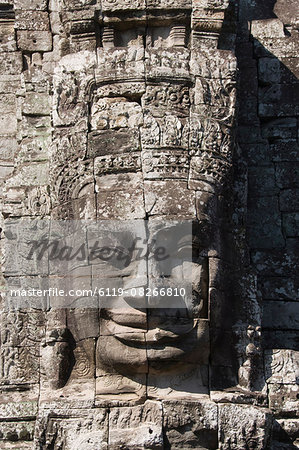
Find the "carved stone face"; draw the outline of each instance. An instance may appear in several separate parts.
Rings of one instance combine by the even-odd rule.
[[[210,255],[217,256],[217,193],[230,166],[231,148],[230,124],[234,113],[231,77],[229,65],[221,68],[222,60],[212,62],[211,67],[197,66],[199,55],[183,46],[185,35],[180,29],[179,45],[173,47],[172,37],[177,35],[175,30],[168,37],[148,40],[145,49],[140,40],[127,41],[127,48],[99,48],[96,62],[86,61],[86,72],[64,74],[63,70],[57,77],[58,81],[63,78],[69,87],[68,95],[63,98],[57,94],[57,143],[56,158],[59,166],[59,151],[65,155],[65,148],[77,148],[71,169],[65,162],[57,177],[58,216],[66,210],[71,218],[101,221],[113,221],[144,224],[136,231],[130,224],[125,232],[128,242],[137,237],[155,238],[156,224],[163,219],[169,224],[158,232],[167,241],[172,234],[171,223],[177,220],[193,222],[193,259],[188,262],[181,253],[168,271],[174,287],[180,288],[184,271],[184,282],[192,286],[192,292],[181,307],[171,308],[145,305],[142,298],[125,298],[129,307],[121,310],[112,306],[101,308],[96,348],[96,391],[99,396],[112,396],[116,393],[156,396],[174,390],[205,394],[208,390],[209,328]],[[110,266],[107,278],[123,289],[145,287],[154,288],[156,283],[163,284],[163,271],[155,261],[133,261],[125,267]],[[103,269],[92,263],[92,285],[96,284],[97,276]],[[62,126],[67,119],[67,127],[74,123],[72,137]],[[107,43],[110,34],[104,30],[103,43]]]
[[[137,221],[148,219],[144,225],[148,230],[138,228],[131,238],[137,237],[151,241],[159,240],[169,246],[176,231],[175,220],[196,221],[196,192],[188,188],[189,157],[188,153],[190,98],[188,85],[169,82],[142,87],[135,85],[133,99],[126,95],[108,97],[103,86],[95,92],[91,107],[89,143],[99,153],[94,162],[96,185],[97,220]],[[140,381],[147,376],[154,379],[148,383],[156,386],[155,377],[195,370],[208,364],[209,349],[208,302],[208,258],[209,238],[202,233],[192,261],[184,260],[184,248],[179,249],[181,253],[167,270],[168,279],[164,278],[162,264],[154,259],[133,261],[126,267],[120,268],[117,276],[113,275],[115,286],[120,279],[123,289],[164,287],[183,288],[183,282],[192,286],[192,293],[178,308],[155,307],[155,301],[145,309],[143,296],[136,298],[124,297],[128,304],[127,309],[103,308],[100,314],[100,335],[97,346],[98,370],[105,377],[105,373],[117,373]],[[157,230],[155,225],[163,220],[168,219],[168,225]],[[98,393],[101,394],[102,382],[98,382]],[[189,235],[189,247],[193,238]],[[184,281],[181,275],[184,270]]]

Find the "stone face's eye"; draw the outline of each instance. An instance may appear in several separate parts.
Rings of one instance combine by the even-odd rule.
[[[176,93],[171,93],[169,97],[171,102],[176,102],[178,99],[178,97]]]
[[[190,102],[190,98],[188,94],[184,94],[182,99],[182,103],[187,104],[191,103]]]

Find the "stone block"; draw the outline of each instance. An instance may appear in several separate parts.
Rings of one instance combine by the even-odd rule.
[[[124,174],[118,174],[104,175],[96,179],[97,204],[98,218],[105,219],[115,219],[120,218],[131,219],[144,218],[145,214],[141,174],[126,173]]]
[[[262,37],[254,40],[254,52],[257,57],[275,57],[279,59],[284,58],[296,58],[298,49],[297,36],[291,36],[289,37]]]
[[[262,140],[260,127],[256,126],[239,126],[237,130],[237,134],[238,142],[241,144],[256,144],[261,142]]]
[[[52,50],[52,36],[51,32],[47,31],[32,31],[25,30],[21,31],[17,31],[17,42],[19,50],[36,52],[41,51],[46,52]]]
[[[34,344],[30,347],[2,347],[0,351],[0,357],[2,364],[1,382],[4,383],[10,382],[13,384],[39,383],[39,360],[40,356],[39,345]]]
[[[128,153],[138,151],[140,150],[140,138],[138,128],[127,130],[128,129],[119,130],[106,130],[93,132],[88,134],[88,155],[92,157],[108,155],[112,156],[113,154]]]
[[[274,163],[270,166],[254,167],[248,167],[248,187],[250,196],[255,196],[260,197],[268,195],[274,195],[279,192],[279,188],[275,185],[275,172]]]
[[[36,163],[34,164],[28,165],[21,167],[15,175],[9,179],[7,186],[11,187],[16,186],[39,186],[47,184],[48,180],[48,163]]]
[[[75,53],[83,52],[85,51],[91,53],[95,53],[97,47],[96,36],[94,32],[93,34],[79,35],[77,35],[71,36],[69,49],[68,53],[72,54]]]
[[[145,10],[146,6],[146,1],[144,0],[132,0],[134,1],[126,0],[103,0],[102,2],[102,6],[103,12],[109,12],[126,9],[131,10]]]
[[[233,340],[233,334],[230,330],[228,331],[216,329],[214,327],[211,339],[211,362],[214,367],[214,370],[218,370],[216,368],[217,366],[228,367],[232,367],[233,361],[233,355],[232,349],[234,345]]]
[[[68,326],[75,340],[78,341],[85,339],[98,337],[99,333],[99,313],[98,309],[86,309],[74,308],[76,309],[67,310],[67,320]]]
[[[278,206],[278,197],[271,197],[251,198],[248,207],[248,214],[247,218],[248,224],[248,236],[250,244],[252,248],[267,248],[284,247],[284,240],[281,229],[281,215]]]
[[[286,24],[295,24],[298,19],[298,13],[296,0],[289,0],[288,4],[288,8],[285,7],[285,3],[284,0],[277,0],[275,4],[273,10],[274,14],[282,21]]]
[[[4,52],[0,54],[0,75],[16,75],[21,73],[23,66],[22,57],[21,52],[12,52],[14,53],[6,52],[8,53]]]
[[[11,259],[7,258],[7,274],[18,275],[16,276],[6,276],[6,288],[8,291],[5,298],[5,304],[8,309],[13,310],[22,310],[34,308],[38,310],[45,310],[48,299],[48,295],[38,295],[37,290],[40,290],[39,294],[43,294],[44,290],[49,289],[49,284],[47,278],[37,276],[38,270],[42,274],[49,271],[40,264],[34,271],[33,265],[26,264],[26,253],[23,257],[23,262],[21,257],[18,258],[15,265],[12,270],[9,264],[11,263]],[[30,345],[30,339],[28,343],[24,337],[22,343],[23,344]],[[29,322],[34,316],[29,315],[28,318]],[[22,250],[20,245],[18,251]],[[28,320],[26,316],[24,320]],[[33,333],[29,333],[30,336]],[[37,343],[38,339],[35,340]]]
[[[82,86],[82,79],[76,74],[65,72],[67,73],[62,73],[58,72],[54,79],[54,95],[53,99],[54,103],[53,112],[53,120],[54,126],[62,126],[73,125],[81,122],[83,127],[85,124],[85,120],[87,123],[87,113],[88,105],[82,100],[84,89]],[[81,70],[84,71],[84,67],[80,68],[80,58],[76,59],[78,66],[77,70]],[[66,60],[65,63],[67,66],[70,61]],[[72,69],[68,67],[68,71]],[[83,59],[82,63],[83,65],[84,58]]]
[[[299,188],[294,188],[296,189],[289,189],[281,190],[279,199],[280,209],[281,211],[286,212],[294,212],[299,210]]]
[[[18,154],[17,160],[19,163],[45,161],[49,159],[49,151],[51,144],[51,137],[46,134],[44,136],[40,136],[33,138],[24,138],[20,145],[20,150]]]
[[[298,331],[288,330],[281,330],[283,331],[275,330],[263,330],[262,336],[263,346],[264,349],[270,349],[282,347],[288,349],[297,351],[299,343]]]
[[[0,431],[1,441],[32,441],[34,434],[34,425],[35,425],[33,421],[21,421],[19,422],[0,422]]]
[[[145,73],[147,79],[157,78],[161,76],[169,76],[176,79],[180,80],[185,78],[189,78],[189,68],[190,50],[186,48],[179,47],[177,48],[172,48],[162,49],[156,48],[148,49],[145,54]]]
[[[14,135],[17,131],[17,119],[16,114],[11,113],[9,114],[2,114],[0,117],[0,128],[3,134],[12,135]]]
[[[23,114],[28,115],[50,115],[51,112],[49,96],[47,93],[27,92],[29,93],[26,93],[23,105]]]
[[[264,118],[269,117],[276,117],[295,116],[299,115],[299,83],[290,85],[286,84],[273,84],[270,86],[259,88],[259,115]]]
[[[162,403],[163,407],[163,411],[165,435],[165,446],[172,449],[180,449],[195,448],[199,449],[208,448],[211,450],[216,450],[218,447],[218,438],[217,434],[218,422],[218,409],[216,404],[207,400],[187,401],[189,400],[164,400]]]
[[[161,375],[160,368],[161,363],[168,364],[170,369],[174,367],[179,361],[181,367],[181,374],[178,375],[177,380],[178,385],[184,386],[184,376],[189,377],[189,370],[184,370],[184,364],[193,369],[190,372],[190,383],[198,383],[198,386],[207,387],[207,382],[204,371],[200,376],[200,373],[196,382],[196,378],[198,370],[201,366],[196,366],[196,364],[201,365],[205,368],[208,363],[209,355],[209,327],[207,321],[203,319],[198,319],[194,326],[189,332],[185,331],[182,322],[180,328],[177,326],[178,334],[173,333],[176,340],[160,347],[158,344],[161,342],[167,342],[172,333],[173,326],[170,325],[171,320],[165,320],[165,325],[163,322],[164,332],[154,327],[151,322],[152,329],[146,334],[147,342],[147,353],[148,359],[151,364],[149,374],[154,378]],[[190,323],[185,324],[185,329],[190,330]],[[161,386],[167,380],[161,380]],[[175,381],[172,386],[177,386]],[[206,393],[206,389],[201,393]],[[167,387],[167,382],[164,387]]]
[[[16,0],[14,4],[15,9],[18,10],[30,10],[34,11],[38,10],[42,11],[46,11],[47,7],[47,0]]]
[[[280,70],[281,64],[279,60],[275,58],[269,58],[271,57],[267,58],[259,58],[258,63],[258,74],[260,83],[264,84],[268,84],[279,83],[281,80],[281,75]]]
[[[275,350],[265,350],[265,374],[267,383],[296,384],[299,380],[299,352],[291,350],[285,349],[281,349]]]
[[[163,179],[167,178],[176,179],[182,179],[187,180],[189,167],[188,156],[186,153],[186,150],[153,150],[147,149],[141,153],[142,164],[144,179]]]
[[[0,23],[0,32],[1,36],[0,49],[1,52],[14,52],[17,50],[16,45],[14,26],[13,21],[9,21],[5,22],[5,19],[4,21]]]
[[[42,311],[34,311],[11,311],[1,315],[1,330],[2,328],[1,346],[6,347],[31,347],[32,345],[40,343],[44,337],[45,317],[45,313]]]
[[[289,276],[288,278],[280,277],[266,277],[268,278],[263,277],[260,284],[260,287],[263,299],[268,300],[299,300],[299,286],[298,281],[294,277],[293,279]]]
[[[243,72],[241,76],[240,83],[240,93],[245,96],[251,96],[255,97],[257,96],[258,86],[257,69],[255,68],[250,68],[250,69]]]
[[[273,142],[275,140],[295,140],[297,136],[296,137],[297,131],[296,118],[284,118],[278,119],[271,120],[262,126],[262,137],[267,138]]]
[[[238,58],[238,64],[240,68],[241,69],[249,67],[254,67],[258,66],[256,60],[252,57],[253,47],[252,43],[246,40],[241,40],[243,41],[237,41],[236,46],[236,54]],[[248,24],[246,24],[244,29],[243,32],[249,36],[248,29]]]
[[[104,408],[92,408],[92,402],[74,402],[72,408],[66,408],[62,401],[49,401],[44,403],[44,409],[41,409],[37,418],[36,427],[36,439],[44,446],[49,442],[55,447],[62,445],[66,450],[81,449],[108,450],[108,411]]]
[[[91,129],[95,130],[116,129],[114,130],[135,128],[143,124],[143,116],[141,107],[137,102],[129,101],[123,97],[108,97],[106,98],[101,98],[96,101],[94,101],[91,107],[90,118]]]
[[[283,330],[299,330],[299,318],[298,303],[289,301],[290,302],[282,301],[264,301],[263,306],[263,318],[262,323],[263,327],[268,329]]]
[[[144,185],[145,195],[145,209],[149,215],[170,216],[176,215],[186,217],[195,217],[196,213],[195,204],[195,192],[187,189],[187,183],[183,181],[168,180],[156,182],[150,181],[145,181]]]
[[[187,399],[185,398],[194,399],[199,399],[204,396],[208,396],[209,391],[208,386],[208,367],[205,365],[199,365],[190,363],[192,364],[185,364],[181,373],[168,374],[164,374],[157,370],[156,364],[153,365],[149,364],[149,372],[147,380],[147,394],[150,398],[165,399]],[[171,357],[169,360],[169,364],[171,364]]]
[[[268,166],[272,159],[272,155],[271,148],[267,142],[263,143],[256,143],[248,144],[242,143],[241,145],[244,152],[249,166]]]
[[[54,35],[58,35],[63,33],[63,27],[61,22],[60,15],[58,11],[52,11],[49,16],[50,18],[51,30],[53,34]],[[54,46],[55,48],[55,44],[54,42]]]
[[[129,343],[131,338],[129,334],[127,337],[119,333],[119,336],[102,336],[98,339],[96,353],[97,351],[96,360],[96,366],[104,365],[111,370],[116,369],[118,373],[120,371],[128,376],[131,374],[146,374],[148,371],[148,364],[144,337],[140,336],[140,341],[141,345],[140,348],[127,345],[127,340]]]
[[[152,8],[155,9],[181,9],[179,8],[186,9],[191,9],[192,5],[192,4],[191,0],[185,0],[187,1],[181,0],[177,0],[179,1],[173,0],[146,0],[146,7],[150,9]]]
[[[0,164],[1,181],[6,179],[12,174],[14,170],[14,166],[12,162],[8,162],[8,163],[5,164],[5,163]]]
[[[15,95],[17,91],[21,88],[21,70],[20,68],[19,75],[0,76],[0,93],[3,94],[13,94]],[[13,55],[10,53],[6,53],[6,55]]]
[[[282,221],[284,234],[288,237],[298,237],[299,235],[299,213],[285,213],[284,212]]]
[[[51,116],[23,116],[20,128],[21,128],[22,137],[29,138],[42,137],[49,136],[49,132],[51,128]]]
[[[38,31],[49,31],[49,17],[47,12],[27,10],[22,9],[20,10],[16,10],[15,15],[16,19],[15,20],[15,27],[17,30]]]
[[[149,400],[142,405],[119,408],[112,408],[109,417],[109,447],[112,450],[116,450],[125,446],[126,446],[133,450],[137,450],[141,448],[148,448],[163,449],[162,414],[162,403]]]
[[[282,416],[299,416],[298,404],[298,400],[299,386],[295,384],[282,384],[278,383],[272,384],[271,383],[268,385],[269,393],[269,408],[273,411],[275,415]]]
[[[284,83],[298,83],[299,73],[299,63],[298,58],[281,58],[280,60],[281,64],[280,68],[281,76],[281,82]]]
[[[70,27],[71,26],[70,22],[75,22],[72,24],[79,27],[77,30],[78,32],[81,31],[84,33],[84,28],[86,24],[86,20],[93,20],[95,12],[93,8],[92,8],[87,4],[88,0],[87,0],[86,5],[87,6],[83,9],[77,10],[73,8],[67,9],[62,11],[60,14],[61,19],[64,24],[69,23]],[[82,25],[82,29],[80,28]],[[74,0],[70,0],[73,1],[74,3]]]
[[[1,402],[0,407],[0,420],[15,419],[22,419],[23,416],[29,419],[35,419],[37,412],[37,401],[29,401],[31,400],[23,401],[10,402],[8,397],[6,404],[5,402]]]
[[[74,360],[74,364],[70,378],[70,380],[76,380],[93,379],[95,372],[95,339],[89,338],[80,341],[76,343],[76,346],[73,352]]]
[[[3,449],[16,450],[28,450],[32,449],[32,442],[30,441],[26,441],[28,442],[21,440],[23,441],[18,441],[14,442],[10,441],[5,441],[2,443],[2,447]]]
[[[133,401],[145,399],[146,397],[146,375],[142,374],[130,375],[129,377],[115,373],[110,374],[108,368],[104,374],[96,378],[96,400],[100,405],[102,401],[108,401],[114,403]]]
[[[273,160],[273,161],[277,162],[284,161],[288,162],[290,161],[294,161],[298,162],[299,154],[299,147],[296,141],[297,140],[290,140],[286,141],[276,142],[270,145],[270,150]]]
[[[71,10],[83,10],[87,8],[90,10],[94,10],[97,4],[97,0],[84,0],[84,2],[83,2],[79,0],[65,0],[62,8],[68,11]],[[55,0],[52,0],[51,10],[54,10],[55,6]]]
[[[4,94],[1,96],[0,103],[0,109],[2,114],[7,114],[12,113],[16,114],[16,96],[12,94],[8,93],[9,94]]]
[[[298,448],[299,441],[299,419],[277,419],[273,425],[273,446],[277,445],[277,448],[286,449]],[[280,443],[280,448],[279,446]]]
[[[269,444],[270,436],[272,425],[272,418],[269,410],[252,406],[231,404],[232,405],[223,405],[219,404],[219,429],[218,433],[219,441],[219,449],[224,450],[229,449],[234,450],[238,450],[242,448],[246,448],[246,446],[261,450],[265,449]]]
[[[278,19],[266,19],[264,20],[253,20],[251,23],[251,35],[257,39],[266,38],[271,38],[274,36],[277,38],[285,38],[284,28],[284,24]]]
[[[0,136],[0,159],[3,161],[12,161],[15,155],[18,148],[18,146],[17,141],[15,137],[5,136]]]
[[[269,117],[271,117],[270,110],[271,103],[273,106],[273,111],[272,116],[293,116],[298,114],[297,106],[299,99],[299,85],[298,80],[295,84],[294,79],[291,84],[286,82],[282,84],[280,81],[276,82],[271,80],[271,86],[263,87],[259,88],[259,99],[262,104],[268,107],[269,111]],[[293,111],[291,108],[293,105]]]
[[[292,188],[299,187],[299,163],[297,162],[279,162],[276,166],[276,182],[279,187],[283,189],[288,188]]]
[[[249,96],[244,95],[239,105],[238,118],[238,124],[242,125],[246,125],[249,123],[256,125],[258,124],[257,106],[258,104],[257,97],[253,95]]]
[[[229,388],[238,384],[238,378],[235,369],[231,367],[227,366],[213,366],[213,364],[210,368],[210,383],[212,391],[223,391]]]

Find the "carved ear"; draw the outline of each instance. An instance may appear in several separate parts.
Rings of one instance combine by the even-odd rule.
[[[69,330],[67,328],[63,329],[52,330],[51,337],[54,340],[49,340],[47,344],[44,345],[41,350],[41,375],[43,384],[53,389],[58,389],[65,386],[70,376],[73,367],[75,363],[74,353],[73,352],[75,345],[74,339]]]

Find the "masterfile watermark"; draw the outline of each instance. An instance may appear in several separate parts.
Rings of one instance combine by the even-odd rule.
[[[37,260],[41,260],[45,255],[48,252],[47,256],[49,260],[70,261],[74,260],[79,261],[84,261],[87,257],[90,262],[99,259],[104,261],[108,261],[114,258],[120,261],[124,261],[127,266],[131,261],[134,253],[136,253],[134,257],[136,261],[146,259],[154,259],[158,261],[163,261],[170,257],[165,247],[161,246],[155,247],[156,241],[149,243],[137,236],[129,248],[121,247],[100,246],[98,241],[95,242],[89,250],[86,245],[82,244],[79,247],[74,244],[73,246],[68,245],[64,245],[58,240],[41,240],[43,241],[36,240],[30,241],[31,247],[25,259],[32,260],[35,254]],[[143,246],[138,246],[138,241],[143,241],[142,242]]]
[[[5,285],[2,290],[7,309],[38,308],[73,308],[98,307],[109,308],[133,306],[138,307],[173,308],[182,307],[192,299],[192,279],[191,275],[194,249],[192,247],[192,221],[156,219],[154,220],[106,221],[58,221],[41,219],[23,220],[6,220],[3,235],[4,271]]]

